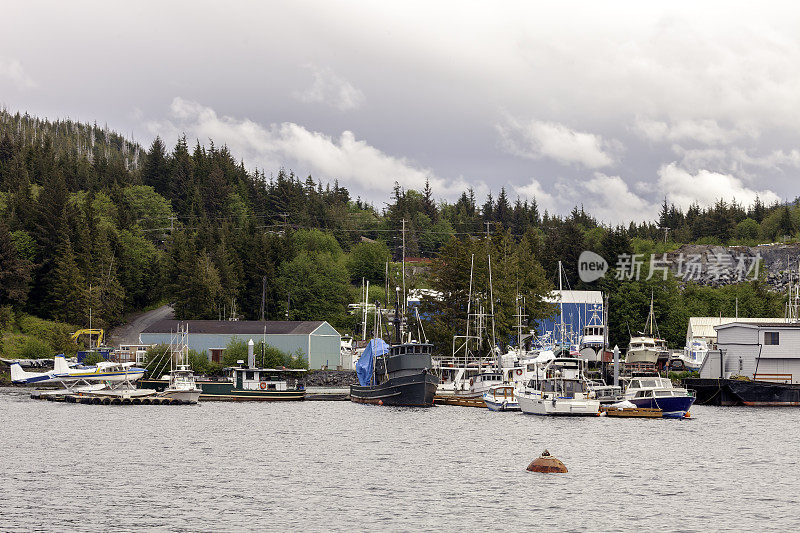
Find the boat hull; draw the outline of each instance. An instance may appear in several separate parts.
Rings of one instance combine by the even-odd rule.
[[[684,380],[685,386],[696,391],[698,404],[703,405],[732,406],[757,406],[796,407],[800,406],[800,384],[787,384],[759,381],[752,381],[725,379],[692,378]]]
[[[491,400],[484,398],[484,402],[486,403],[486,406],[489,410],[498,412],[513,411],[520,411],[520,407],[518,401],[497,401]]]
[[[189,390],[176,390],[166,389],[161,395],[162,398],[167,398],[179,401],[183,403],[194,404],[198,403],[202,392],[198,389],[193,391]]]
[[[635,404],[637,408],[656,409],[661,409],[663,418],[681,418],[685,416],[696,399],[691,396],[671,396],[673,397],[649,398],[638,398],[628,399],[631,403]]]
[[[235,389],[233,382],[197,381],[196,385],[201,389],[199,400],[206,401],[297,401],[304,400],[306,392],[304,389],[274,390],[249,390]],[[165,391],[170,384],[165,380],[139,380],[139,388]]]
[[[644,363],[649,364],[657,364],[659,357],[659,351],[654,349],[637,349],[633,350],[628,350],[626,354],[625,363],[628,364],[640,364]]]
[[[425,371],[414,375],[391,378],[380,384],[372,386],[350,385],[350,398],[352,402],[393,406],[405,406],[428,407],[433,406],[438,384],[438,377]]]
[[[524,396],[520,395],[518,398],[519,405],[522,412],[528,414],[547,416],[598,416],[600,409],[600,401],[592,399],[578,400],[567,398],[543,398],[540,396]]]

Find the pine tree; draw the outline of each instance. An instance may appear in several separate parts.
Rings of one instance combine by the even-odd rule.
[[[29,288],[31,265],[27,261],[19,256],[8,228],[2,220],[0,220],[0,306],[13,305],[23,305],[26,301]]]
[[[59,246],[48,294],[48,304],[47,308],[51,317],[56,320],[80,325],[85,323],[88,311],[87,284],[85,279],[76,262],[70,239],[66,237]]]
[[[157,193],[164,195],[169,194],[169,181],[170,171],[165,146],[160,137],[156,137],[147,153],[142,171],[142,180],[145,185],[152,186]]]

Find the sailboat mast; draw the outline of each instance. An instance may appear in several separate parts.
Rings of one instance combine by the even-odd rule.
[[[491,257],[489,254],[488,259],[489,275],[490,303],[490,308],[492,324],[492,344],[491,348],[493,352],[496,346],[495,329],[494,302],[493,294],[492,277],[491,261]]]
[[[563,297],[562,274],[562,263],[559,259],[558,264],[559,287],[560,323],[560,332],[561,338],[560,340],[562,345],[564,344],[565,334],[564,312],[563,305]]]
[[[469,284],[469,291],[468,298],[466,331],[465,346],[464,361],[466,365],[469,354],[470,332],[471,311],[472,289],[473,280],[474,258],[474,254],[472,254],[471,257],[470,277]]]

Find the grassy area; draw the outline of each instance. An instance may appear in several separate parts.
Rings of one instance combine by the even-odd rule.
[[[57,353],[63,353],[73,356],[79,347],[71,340],[70,335],[79,328],[67,324],[46,320],[22,313],[16,313],[7,307],[0,309],[0,357],[11,359],[28,359],[51,358]]]

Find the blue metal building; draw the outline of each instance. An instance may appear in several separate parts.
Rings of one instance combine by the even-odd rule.
[[[552,338],[560,341],[560,315],[559,304],[563,304],[563,312],[566,336],[568,342],[577,343],[582,332],[582,328],[590,322],[595,312],[601,324],[603,320],[604,303],[601,291],[555,290],[544,300],[557,306],[556,313],[552,319],[539,320],[535,329],[537,336],[542,336],[549,333]]]

